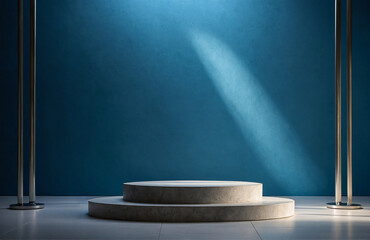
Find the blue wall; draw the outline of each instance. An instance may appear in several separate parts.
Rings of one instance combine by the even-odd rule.
[[[38,0],[37,101],[37,194],[42,195],[121,195],[123,182],[140,180],[195,179],[243,180],[263,182],[266,195],[334,195],[334,1],[324,0],[231,0],[148,1],[138,0]],[[0,0],[0,143],[0,195],[16,195],[17,127],[17,1]],[[370,3],[365,0],[353,2],[353,123],[354,195],[369,195],[370,143],[370,67]],[[28,124],[29,116],[27,111],[25,118],[25,161],[28,161]],[[28,68],[26,67],[25,106],[28,107]],[[343,132],[343,164],[345,176],[345,126]],[[345,98],[343,98],[343,118],[345,113]],[[345,38],[345,22],[343,22],[343,38]],[[345,92],[345,78],[343,78],[343,95]],[[29,57],[26,53],[25,62],[27,67]],[[343,4],[343,20],[346,11]],[[24,39],[28,40],[28,28]],[[28,51],[28,41],[24,44]]]

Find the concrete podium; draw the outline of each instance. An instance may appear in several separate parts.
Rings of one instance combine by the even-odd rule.
[[[167,222],[200,222],[241,221],[262,220],[288,217],[294,215],[294,200],[284,198],[270,197],[262,197],[262,184],[252,182],[230,181],[147,181],[145,182],[136,182],[124,183],[123,187],[124,191],[124,196],[96,198],[88,201],[89,213],[90,216],[101,218],[134,221]]]

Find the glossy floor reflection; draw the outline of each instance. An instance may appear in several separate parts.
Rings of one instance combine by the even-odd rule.
[[[42,210],[30,211],[24,211],[8,210],[8,204],[16,202],[16,197],[0,197],[0,239],[181,239],[222,239],[226,240],[237,239],[370,239],[370,197],[354,197],[355,201],[362,204],[365,209],[357,210],[333,210],[325,208],[325,203],[333,200],[333,197],[290,197],[296,200],[296,216],[288,218],[275,220],[245,222],[211,223],[149,223],[106,220],[92,218],[87,215],[87,200],[94,197],[38,197],[38,201],[46,203],[46,208]]]

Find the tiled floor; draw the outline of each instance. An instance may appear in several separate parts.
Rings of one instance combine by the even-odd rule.
[[[356,239],[370,239],[370,197],[355,197],[355,201],[363,205],[365,209],[348,211],[342,210],[330,210],[325,207],[325,203],[333,200],[333,197],[292,197],[296,202],[296,215],[290,218],[264,221],[216,223],[151,223],[116,221],[91,218],[87,214],[87,200],[93,197],[38,197],[38,201],[46,203],[46,208],[42,210],[30,211],[23,211],[9,210],[8,205],[16,201],[16,197],[0,197],[0,239],[157,239],[180,239],[221,239],[225,240],[248,239]]]

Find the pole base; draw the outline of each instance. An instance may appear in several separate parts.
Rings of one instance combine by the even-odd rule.
[[[9,206],[9,209],[16,210],[33,210],[42,209],[44,208],[44,204],[42,203],[25,203],[21,204],[13,204]]]
[[[327,203],[327,208],[333,209],[337,209],[348,210],[360,209],[362,208],[360,204],[356,204],[354,203],[350,204],[344,203],[342,202],[338,204],[334,202],[329,202],[331,203]]]

